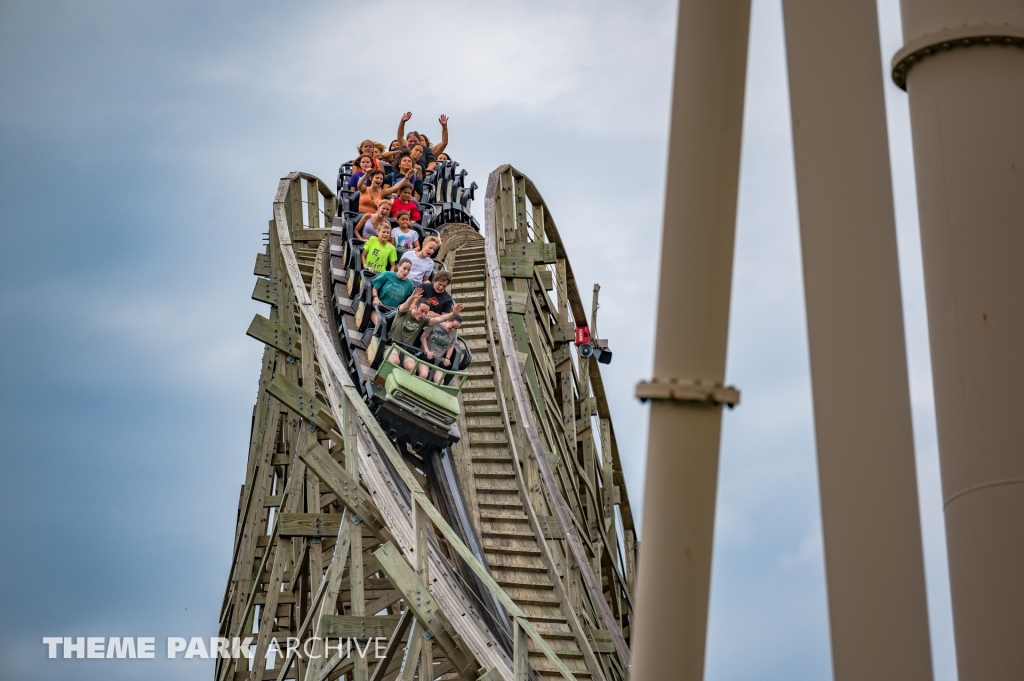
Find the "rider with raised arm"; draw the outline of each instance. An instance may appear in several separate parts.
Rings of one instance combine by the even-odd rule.
[[[413,192],[413,196],[417,201],[421,200],[423,189],[423,185],[421,171],[420,167],[414,163],[411,157],[407,154],[403,153],[399,158],[396,170],[386,176],[384,182],[386,196],[391,194],[400,184],[403,179],[412,187]]]
[[[432,327],[447,321],[463,310],[463,304],[456,305],[450,313],[434,317],[428,317],[429,305],[422,300],[422,291],[417,288],[408,299],[399,306],[398,312],[392,321],[388,336],[388,340],[414,347],[417,340],[422,330],[427,327]],[[388,359],[394,364],[401,366],[411,373],[414,369],[416,362],[405,352],[393,347]]]
[[[375,213],[379,204],[388,194],[384,188],[384,173],[379,170],[373,170],[359,177],[356,187],[360,193],[359,204],[359,211],[365,213]],[[396,193],[407,182],[404,178],[395,185],[388,189]]]

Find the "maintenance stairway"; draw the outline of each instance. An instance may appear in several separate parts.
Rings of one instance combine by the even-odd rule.
[[[221,636],[253,636],[253,658],[217,659],[216,680],[448,679],[521,681],[546,678],[627,680],[636,546],[634,527],[597,358],[572,352],[574,328],[588,325],[564,248],[547,207],[530,180],[508,165],[489,175],[483,235],[465,222],[440,225],[442,248],[435,256],[452,274],[451,296],[465,306],[460,334],[473,354],[459,398],[458,441],[445,450],[418,450],[389,438],[369,410],[364,383],[375,375],[354,324],[355,314],[338,261],[338,198],[316,177],[296,172],[280,181],[266,252],[257,256],[255,299],[271,304],[270,317],[256,316],[248,334],[266,344],[245,483],[242,488],[232,570],[221,614]],[[380,640],[379,655],[359,656],[373,638]],[[352,652],[338,651],[338,639],[353,639]],[[305,648],[288,648],[288,638],[308,642]]]

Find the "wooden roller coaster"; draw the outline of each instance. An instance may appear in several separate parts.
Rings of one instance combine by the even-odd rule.
[[[439,180],[424,205],[443,244],[434,259],[453,276],[451,295],[464,305],[461,362],[445,387],[448,413],[416,399],[410,376],[382,361],[384,336],[366,325],[357,300],[359,271],[351,266],[354,243],[345,239],[348,218],[331,188],[314,176],[295,172],[281,180],[274,202],[266,251],[257,255],[253,298],[270,304],[268,317],[257,315],[247,333],[265,344],[244,484],[241,491],[231,569],[220,617],[221,637],[250,638],[251,650],[217,660],[216,680],[451,679],[516,680],[554,678],[622,681],[628,677],[637,547],[634,525],[597,358],[608,347],[596,339],[576,345],[576,328],[594,328],[598,286],[589,323],[554,219],[532,181],[511,166],[501,166],[488,177],[483,234],[469,215],[462,173],[444,186]]]

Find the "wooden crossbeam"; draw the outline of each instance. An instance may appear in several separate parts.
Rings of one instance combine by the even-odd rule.
[[[383,616],[325,615],[321,625],[323,635],[327,637],[350,638],[365,640],[372,638],[390,638],[399,623],[400,616]]]
[[[259,253],[256,257],[254,268],[254,275],[261,276],[270,276],[271,272],[271,264],[270,255],[263,253]]]
[[[394,544],[389,542],[385,544],[374,553],[384,572],[395,588],[405,596],[406,602],[415,615],[416,619],[438,644],[453,663],[456,672],[464,679],[473,680],[477,666],[475,659],[463,646],[457,634],[453,634],[450,623],[435,602],[429,590],[422,582]]]
[[[381,514],[366,492],[327,452],[320,444],[313,444],[298,456],[337,497],[339,501],[343,504],[371,530],[382,542],[395,540],[383,521]]]
[[[511,258],[520,258],[532,260],[534,264],[548,264],[555,263],[557,259],[556,245],[552,243],[528,242],[526,243],[515,243],[507,246],[508,254]]]
[[[334,432],[340,438],[328,406],[323,403],[296,383],[281,374],[276,374],[267,387],[268,391],[283,404],[294,412],[326,433]]]
[[[283,537],[330,537],[336,535],[340,526],[342,514],[289,513],[282,513],[277,516],[278,534]]]
[[[297,359],[301,359],[301,353],[298,346],[299,340],[299,334],[275,323],[257,314],[254,318],[246,332],[247,335],[278,349]]]

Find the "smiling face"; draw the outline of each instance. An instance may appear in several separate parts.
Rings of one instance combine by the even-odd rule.
[[[359,149],[362,154],[371,155],[374,150],[374,146],[373,142],[369,140],[365,140],[365,141],[361,143]]]
[[[406,141],[408,146],[410,147],[420,142],[419,138],[418,133],[414,132],[410,132],[407,136]]]
[[[377,172],[371,179],[371,183],[374,188],[381,188],[383,181],[383,175]]]
[[[377,212],[380,217],[385,218],[389,217],[391,212],[392,206],[391,201],[382,201],[378,206],[378,210]]]

